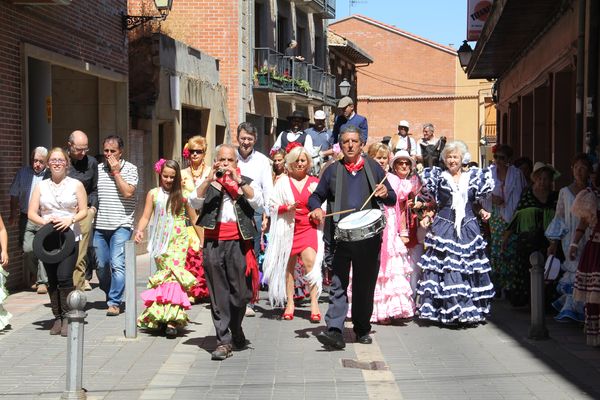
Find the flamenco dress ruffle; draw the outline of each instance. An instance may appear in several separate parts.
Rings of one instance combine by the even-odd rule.
[[[180,326],[185,326],[189,320],[186,311],[192,307],[187,294],[187,290],[195,284],[196,280],[192,274],[183,269],[165,270],[159,271],[149,278],[148,289],[140,294],[146,308],[138,318],[138,326],[149,329],[158,329],[163,325],[169,323],[174,323]]]
[[[206,282],[204,269],[203,266],[203,258],[202,249],[195,250],[191,245],[188,249],[186,257],[185,269],[193,275],[196,281],[194,285],[189,289],[188,294],[195,299],[200,300],[209,299],[209,294],[208,287]]]
[[[473,216],[465,218],[461,231],[461,239],[459,240],[455,231],[454,222],[439,215],[435,219],[432,233],[428,233],[425,243],[427,249],[418,264],[423,271],[423,276],[417,292],[420,297],[419,317],[425,319],[446,323],[475,323],[485,320],[490,311],[490,301],[495,295],[494,288],[489,276],[490,264],[485,252],[486,243],[480,233],[477,219]]]
[[[4,329],[8,324],[9,326],[9,321],[12,316],[8,311],[4,309],[3,305],[5,300],[8,296],[8,293],[5,288],[6,280],[8,276],[8,272],[4,270],[0,264],[0,330]]]

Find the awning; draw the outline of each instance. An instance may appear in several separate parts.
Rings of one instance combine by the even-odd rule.
[[[565,9],[572,5],[572,1],[568,0],[495,0],[492,9],[477,43],[467,70],[469,79],[476,79],[497,78],[501,76],[530,44],[552,23],[560,16]]]

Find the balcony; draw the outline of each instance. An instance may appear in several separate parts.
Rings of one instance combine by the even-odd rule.
[[[269,48],[255,48],[253,83],[254,89],[271,91],[280,93],[280,97],[291,98],[299,102],[320,105],[327,100],[328,96],[335,98],[335,80],[333,76],[326,73],[319,67],[287,57]]]
[[[335,19],[335,0],[294,0],[296,7],[307,13],[312,13],[319,16],[324,19]]]
[[[495,144],[497,141],[496,123],[485,123],[484,128],[484,136],[483,134],[486,143],[491,144]]]

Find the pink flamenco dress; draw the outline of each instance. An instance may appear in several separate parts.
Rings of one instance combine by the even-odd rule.
[[[189,241],[188,251],[186,256],[185,269],[194,275],[196,282],[188,291],[188,295],[194,299],[199,300],[209,300],[209,294],[208,288],[203,267],[203,256],[201,242],[200,238],[193,225],[197,221],[190,221],[191,225],[186,227],[188,235]],[[204,168],[204,171],[200,177],[195,178],[187,169],[182,171],[182,188],[184,197],[187,198],[192,191],[203,181],[210,171],[210,168]]]
[[[140,294],[146,308],[137,319],[138,327],[149,329],[158,329],[168,323],[173,323],[179,326],[185,326],[189,320],[186,311],[191,307],[187,292],[196,283],[196,279],[190,272],[185,269],[186,256],[188,251],[189,240],[186,227],[186,218],[184,208],[174,217],[166,206],[168,194],[160,188],[156,188],[151,191],[154,201],[153,228],[149,239],[148,250],[156,262],[157,272],[149,278],[148,289]]]
[[[413,189],[410,180],[401,180],[396,175],[387,173],[388,181],[396,193],[398,200],[394,206],[384,206],[384,212],[386,220],[386,225],[383,231],[380,258],[380,266],[375,289],[373,303],[373,312],[370,321],[374,323],[388,323],[393,320],[410,318],[414,316],[415,308],[410,282],[412,267],[407,249],[400,236],[402,229],[400,204],[407,199]],[[348,301],[351,306],[351,282],[348,287]],[[352,315],[350,306],[348,316]]]

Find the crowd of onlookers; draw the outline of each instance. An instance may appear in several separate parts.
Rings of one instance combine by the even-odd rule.
[[[480,168],[463,143],[436,136],[433,124],[422,125],[422,138],[414,139],[407,120],[400,120],[397,132],[363,149],[368,137],[368,118],[355,113],[353,100],[346,96],[338,105],[339,113],[331,130],[327,128],[325,111],[315,111],[314,125],[306,129],[307,117],[299,110],[288,116],[289,128],[280,133],[267,157],[255,149],[257,130],[251,123],[241,123],[237,130],[238,147],[218,146],[214,163],[205,159],[206,142],[202,136],[190,137],[183,148],[184,168],[172,160],[159,160],[155,166],[160,185],[148,192],[143,213],[134,224],[138,167],[123,159],[124,140],[114,135],[103,139],[101,161],[88,155],[88,138],[81,130],[71,133],[66,149],[37,147],[31,153],[31,164],[19,169],[10,190],[11,210],[8,225],[18,226],[26,267],[34,276],[37,293],[48,293],[54,318],[49,333],[66,336],[67,295],[74,289],[89,290],[93,267],[107,298],[107,316],[121,314],[125,279],[124,242],[132,238],[139,244],[147,238],[148,249],[158,268],[142,295],[146,308],[137,321],[140,327],[163,330],[171,338],[189,320],[185,311],[195,302],[210,298],[216,330],[225,343],[213,356],[220,360],[230,356],[231,346],[243,346],[246,340],[240,327],[243,316],[254,316],[258,285],[267,291],[272,306],[283,305],[282,320],[293,320],[299,299],[310,298],[310,322],[321,322],[318,300],[324,284],[335,289],[337,284],[351,306],[348,314],[369,312],[371,322],[386,324],[413,317],[445,324],[476,324],[487,319],[493,297],[506,298],[515,308],[530,304],[529,255],[536,250],[562,264],[558,277],[546,283],[548,303],[556,310],[556,320],[585,322],[588,344],[600,345],[600,223],[600,177],[585,154],[575,155],[571,165],[572,183],[557,191],[553,183],[560,174],[552,165],[515,155],[507,144],[494,145],[492,165]],[[334,264],[337,230],[347,210],[330,209],[325,188],[343,166],[351,177],[373,165],[384,179],[369,189],[376,195],[372,209],[380,209],[385,222],[375,234],[381,235],[376,276],[352,273],[347,282],[340,282]],[[245,275],[220,277],[214,268],[215,242],[238,240],[241,248],[218,256],[244,266]],[[3,308],[5,276],[1,266],[8,262],[6,229],[0,219],[0,329],[9,323],[10,316]],[[249,293],[227,312],[220,308],[232,286],[243,285],[246,276]],[[363,283],[372,280],[372,305],[365,307]],[[59,235],[58,249],[47,249],[35,243]],[[358,342],[369,343],[368,330],[356,333]],[[342,345],[334,335],[324,342]],[[356,148],[364,157],[352,158]]]

